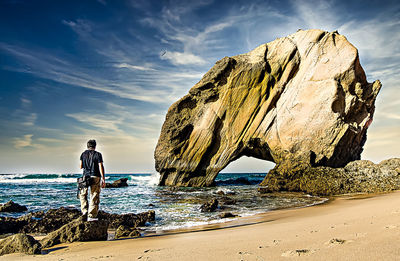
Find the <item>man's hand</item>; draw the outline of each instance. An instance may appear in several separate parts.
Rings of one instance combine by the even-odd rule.
[[[105,188],[106,186],[105,178],[103,176],[101,179],[101,188]]]

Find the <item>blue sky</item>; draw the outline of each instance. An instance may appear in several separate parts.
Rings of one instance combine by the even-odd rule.
[[[167,109],[175,101],[181,97],[221,58],[247,52],[262,44],[295,32],[299,29],[317,28],[329,31],[337,30],[359,49],[361,60],[369,81],[381,79],[383,87],[378,97],[374,121],[368,132],[368,138],[362,158],[377,162],[388,157],[400,157],[400,95],[399,91],[400,59],[400,3],[396,1],[222,1],[213,0],[180,1],[120,0],[56,1],[0,0],[0,173],[37,172],[78,172],[78,160],[88,138],[94,138],[99,142],[98,150],[104,154],[106,169],[110,172],[154,172],[153,153]],[[224,171],[266,171],[272,164],[250,159],[239,159]]]

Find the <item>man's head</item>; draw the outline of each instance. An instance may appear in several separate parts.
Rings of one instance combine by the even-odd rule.
[[[96,141],[94,140],[89,140],[87,143],[87,148],[90,149],[95,149],[96,147]]]

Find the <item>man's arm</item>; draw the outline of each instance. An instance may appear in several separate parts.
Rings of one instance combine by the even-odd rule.
[[[83,163],[81,159],[80,162],[80,169],[83,169]]]
[[[102,162],[101,163],[100,161],[99,166],[101,177],[101,187],[104,188],[105,188],[105,175],[104,166]]]

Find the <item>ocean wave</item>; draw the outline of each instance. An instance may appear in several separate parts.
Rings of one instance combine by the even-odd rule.
[[[160,174],[158,173],[153,173],[150,175],[146,174],[140,175],[132,175],[129,177],[128,184],[142,185],[141,184],[152,186],[158,185]]]

